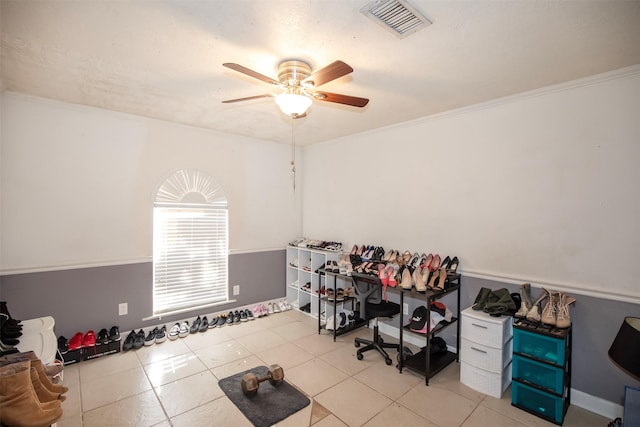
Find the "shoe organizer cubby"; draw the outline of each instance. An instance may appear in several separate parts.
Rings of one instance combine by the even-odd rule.
[[[293,307],[299,310],[309,304],[311,309],[304,312],[315,317],[318,316],[319,293],[322,286],[325,286],[325,275],[319,270],[324,267],[329,260],[337,260],[339,256],[340,252],[333,252],[292,246],[288,246],[286,252],[286,299]]]

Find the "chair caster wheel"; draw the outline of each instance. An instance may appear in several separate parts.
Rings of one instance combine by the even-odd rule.
[[[386,365],[390,365],[392,364],[392,360],[389,358],[385,359],[385,361]]]
[[[359,360],[363,360],[363,355],[361,353],[357,353],[357,359]]]
[[[383,344],[384,342],[383,338],[382,337],[378,337],[378,342],[379,344]]]
[[[355,341],[354,344],[355,347],[360,347],[361,344],[359,343],[361,342]]]

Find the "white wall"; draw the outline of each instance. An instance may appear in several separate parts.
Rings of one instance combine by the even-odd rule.
[[[312,146],[304,150],[303,234],[310,237],[340,240],[351,245],[364,243],[461,257],[461,269],[467,274],[521,283],[527,281],[562,289],[578,289],[584,293],[640,302],[640,280],[635,272],[640,250],[640,66],[628,69],[396,126]]]
[[[71,266],[133,262],[150,258],[152,247],[152,205],[158,186],[177,169],[196,168],[209,173],[223,188],[230,205],[230,250],[247,251],[282,247],[301,230],[300,191],[293,193],[290,166],[290,148],[285,145],[107,111],[9,93],[2,95],[1,140],[1,247],[0,272],[6,273]]]

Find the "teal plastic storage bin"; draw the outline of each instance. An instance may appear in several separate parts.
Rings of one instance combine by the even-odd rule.
[[[550,391],[561,395],[563,391],[563,383],[564,371],[562,368],[543,363],[514,354],[512,362],[513,364],[513,378],[521,380],[549,390]]]
[[[526,354],[537,359],[558,365],[563,366],[565,362],[565,343],[564,339],[559,339],[537,333],[530,332],[519,328],[514,328],[514,353],[519,353]]]
[[[533,388],[517,381],[512,382],[512,405],[519,407],[557,424],[562,424],[564,418],[565,410],[562,397]]]

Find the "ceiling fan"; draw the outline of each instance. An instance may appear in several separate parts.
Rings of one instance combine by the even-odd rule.
[[[306,117],[306,111],[314,100],[337,103],[361,108],[367,105],[369,99],[315,90],[315,88],[353,72],[353,68],[339,60],[313,72],[309,64],[303,61],[294,59],[281,62],[278,68],[278,81],[236,63],[224,63],[223,66],[270,84],[284,90],[279,94],[265,94],[222,101],[224,103],[232,103],[268,97],[274,97],[277,104],[285,114],[294,118]]]

